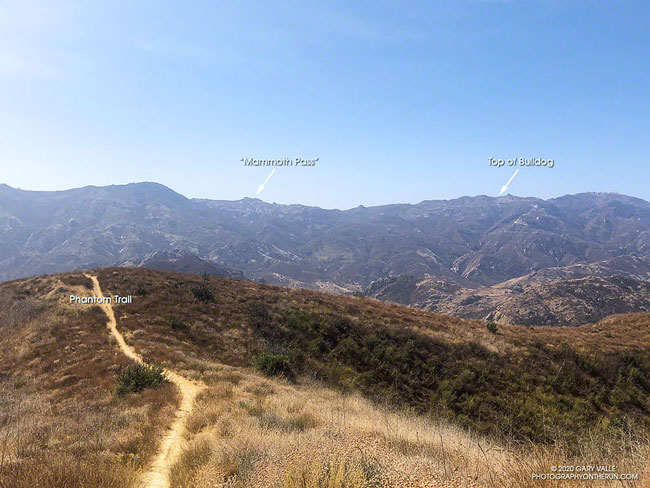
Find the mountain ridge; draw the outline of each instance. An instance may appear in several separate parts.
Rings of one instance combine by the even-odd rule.
[[[121,189],[143,187],[156,188],[173,193],[187,200],[201,202],[234,203],[248,201],[258,202],[273,206],[290,206],[320,209],[320,210],[346,212],[358,209],[374,209],[383,207],[404,206],[416,206],[429,203],[448,203],[466,200],[481,199],[506,201],[511,200],[536,200],[547,202],[563,199],[567,197],[596,196],[608,196],[632,200],[650,205],[648,201],[641,198],[617,192],[587,191],[562,195],[545,199],[539,197],[514,195],[510,193],[500,196],[492,196],[485,194],[467,195],[446,199],[426,199],[413,203],[408,202],[371,205],[360,205],[347,208],[331,208],[295,203],[287,203],[269,202],[258,197],[244,197],[234,200],[215,199],[200,197],[188,197],[161,183],[153,181],[140,181],[121,184],[99,185],[87,185],[59,190],[36,190],[14,187],[6,183],[0,183],[0,189],[23,194],[60,194],[92,189]]]
[[[417,283],[431,278],[470,290],[493,286],[547,269],[601,262],[623,256],[650,257],[650,202],[617,193],[582,193],[554,198],[469,196],[448,200],[425,200],[417,204],[394,204],[343,210],[269,203],[253,197],[234,201],[187,198],[159,183],[147,182],[103,187],[90,186],[59,192],[33,192],[0,186],[0,280],[75,269],[136,263],[155,252],[186,252],[223,269],[236,270],[250,278],[271,283],[347,293],[364,291],[373,281],[411,275]],[[418,306],[418,299],[408,304]]]

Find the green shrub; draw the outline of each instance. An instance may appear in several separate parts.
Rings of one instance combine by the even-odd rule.
[[[183,319],[179,317],[174,315],[170,315],[167,319],[167,323],[172,329],[176,330],[187,329],[188,325]]]
[[[147,388],[154,388],[160,386],[168,381],[164,369],[160,366],[141,363],[135,363],[121,370],[117,379],[117,387],[116,391],[119,396],[139,392]]]
[[[83,275],[79,274],[80,275],[64,276],[60,278],[63,283],[72,286],[82,286],[89,290],[93,290],[93,283],[91,279]]]
[[[207,282],[203,282],[199,284],[192,287],[191,290],[194,296],[199,300],[205,303],[214,301],[214,295]]]
[[[249,324],[255,328],[258,329],[266,327],[270,325],[272,321],[272,317],[265,303],[258,301],[252,301],[247,303],[245,309],[245,313],[248,319]]]
[[[292,376],[292,372],[291,363],[289,357],[283,354],[279,354],[268,352],[262,352],[256,356],[254,361],[256,369],[266,376],[283,376],[288,377]]]
[[[148,288],[146,284],[142,282],[140,282],[136,284],[135,290],[135,294],[138,296],[144,296],[148,294]]]
[[[490,333],[495,334],[496,334],[498,330],[497,324],[494,322],[488,322],[486,326],[487,329]]]

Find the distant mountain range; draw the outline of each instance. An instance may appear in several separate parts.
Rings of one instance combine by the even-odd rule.
[[[450,200],[356,208],[343,211],[296,205],[280,205],[247,198],[237,201],[189,199],[157,183],[139,183],[119,186],[89,187],[57,192],[31,192],[0,185],[0,280],[74,269],[114,265],[155,267],[173,270],[246,277],[271,283],[348,293],[355,292],[446,313],[498,321],[531,324],[579,323],[598,320],[609,313],[648,310],[648,282],[650,275],[650,202],[618,194],[587,193],[551,199],[476,196]]]

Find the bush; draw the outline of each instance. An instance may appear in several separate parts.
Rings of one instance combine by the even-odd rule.
[[[262,352],[256,356],[254,361],[256,369],[266,376],[281,376],[290,377],[292,373],[291,363],[289,357],[283,354],[279,354],[268,352]]]
[[[121,370],[118,376],[116,393],[121,396],[131,393],[139,392],[147,388],[155,388],[167,382],[168,380],[163,368],[160,366],[141,363],[136,363]]]
[[[490,333],[495,334],[496,334],[498,330],[497,324],[494,322],[488,322],[486,326],[487,329]]]
[[[82,286],[89,290],[93,290],[93,284],[92,280],[84,275],[73,275],[71,276],[63,276],[60,278],[63,283],[72,286]]]
[[[135,294],[138,296],[144,296],[148,294],[148,288],[146,284],[142,282],[138,282],[136,285],[135,290]]]
[[[174,315],[170,315],[167,319],[167,323],[172,329],[176,330],[187,329],[188,325],[184,320],[179,317]]]
[[[263,302],[257,301],[251,301],[245,306],[245,311],[249,324],[255,328],[260,329],[269,326],[272,322],[272,317],[267,307]]]
[[[211,289],[205,281],[200,284],[193,286],[191,290],[194,296],[199,300],[205,303],[214,301],[214,295]]]

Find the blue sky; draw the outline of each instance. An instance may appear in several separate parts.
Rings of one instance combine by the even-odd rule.
[[[270,169],[244,167],[239,158],[320,157],[316,168],[279,168],[261,195],[262,200],[342,208],[483,194],[496,195],[514,169],[488,167],[487,157],[543,157],[555,159],[555,168],[522,168],[508,190],[513,194],[545,198],[584,191],[617,191],[650,200],[650,33],[650,1],[495,0],[332,2],[123,1],[89,2],[0,2],[0,182],[26,189],[45,190],[157,180],[187,196],[230,200],[254,195]]]

